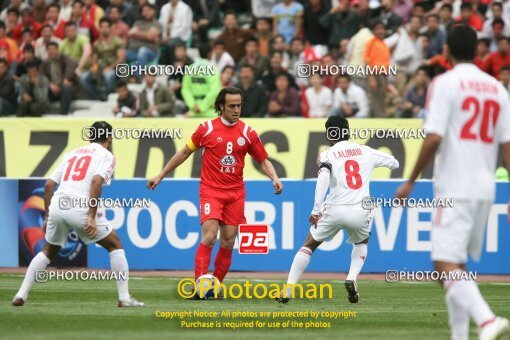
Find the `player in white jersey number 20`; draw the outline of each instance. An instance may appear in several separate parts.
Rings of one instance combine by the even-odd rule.
[[[432,218],[431,240],[432,246],[431,256],[436,271],[446,274],[447,279],[442,282],[444,288],[452,339],[459,340],[468,339],[470,318],[477,324],[480,340],[495,339],[510,329],[508,319],[496,317],[482,296],[476,283],[471,280],[455,280],[467,276],[462,275],[469,255],[475,261],[479,260],[483,243],[486,223],[495,194],[495,177],[498,151],[501,144],[506,167],[510,169],[510,110],[508,92],[498,81],[472,64],[475,53],[477,38],[475,31],[467,26],[458,26],[451,31],[447,39],[447,50],[453,66],[452,70],[437,77],[429,88],[427,97],[425,129],[427,134],[422,146],[417,162],[408,182],[400,186],[396,198],[406,198],[412,190],[414,182],[428,163],[437,152],[434,170],[434,195],[438,198],[453,198],[454,206],[435,209]]]
[[[115,165],[115,158],[109,150],[112,142],[112,136],[113,130],[111,125],[103,121],[94,123],[91,128],[94,137],[90,144],[76,149],[64,155],[63,160],[47,181],[44,189],[45,217],[43,228],[45,235],[46,243],[42,251],[33,258],[28,268],[22,285],[11,303],[15,306],[23,306],[27,299],[30,289],[39,277],[40,272],[44,271],[65,244],[69,233],[73,229],[86,244],[97,243],[106,249],[109,253],[112,273],[112,277],[116,279],[119,296],[118,307],[140,307],[144,305],[130,296],[128,289],[128,278],[129,272],[128,263],[120,239],[104,216],[104,211],[98,208],[97,203],[102,190],[102,186],[110,184]],[[54,193],[54,189],[58,185],[58,190]]]
[[[309,220],[311,224],[310,231],[305,242],[294,258],[287,281],[287,289],[276,300],[282,303],[287,303],[292,295],[292,285],[296,284],[308,266],[312,254],[322,242],[336,235],[343,228],[349,237],[348,243],[353,244],[350,268],[345,284],[350,302],[357,303],[359,296],[356,280],[361,270],[367,255],[367,246],[370,233],[372,209],[365,209],[362,203],[364,197],[369,196],[370,175],[375,167],[386,167],[390,169],[395,169],[399,167],[398,161],[392,156],[378,151],[366,146],[349,142],[349,125],[347,120],[344,116],[336,115],[328,118],[326,123],[327,137],[332,146],[321,153],[318,160],[319,170],[316,188],[314,206]],[[327,197],[325,196],[329,186],[330,191]]]

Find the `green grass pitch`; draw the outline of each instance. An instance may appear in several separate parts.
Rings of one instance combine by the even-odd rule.
[[[82,281],[36,283],[25,306],[20,308],[12,307],[10,303],[22,280],[22,275],[0,274],[0,338],[32,339],[36,338],[69,339],[80,338],[131,339],[168,339],[171,335],[178,339],[190,339],[194,338],[223,339],[228,336],[234,336],[238,339],[319,339],[323,338],[382,339],[449,339],[449,332],[442,288],[436,283],[389,283],[378,281],[360,281],[360,303],[353,305],[347,301],[342,281],[323,281],[334,285],[333,299],[316,300],[294,299],[289,304],[281,305],[272,300],[243,299],[216,301],[187,301],[178,296],[176,289],[179,279],[164,277],[130,277],[130,291],[132,295],[147,305],[143,308],[116,308],[117,296],[115,282],[105,281],[86,282]],[[251,311],[255,312],[292,311],[357,311],[357,318],[331,320],[331,328],[319,329],[216,329],[210,330],[181,328],[179,319],[157,319],[155,311],[219,311],[227,309],[234,311]],[[510,318],[510,284],[480,283],[481,291],[496,314]],[[245,281],[227,279],[225,284],[240,283]],[[476,328],[471,325],[471,338],[476,338]],[[269,281],[282,285],[283,281]]]

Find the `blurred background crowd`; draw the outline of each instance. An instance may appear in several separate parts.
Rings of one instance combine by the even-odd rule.
[[[451,68],[444,48],[448,31],[456,24],[467,24],[477,31],[479,38],[475,64],[510,88],[510,1],[473,0],[467,3],[457,0],[283,0],[58,0],[0,0],[0,115],[37,116],[48,114],[70,115],[80,109],[100,111],[105,115],[123,117],[216,116],[211,106],[218,91],[224,86],[239,86],[245,93],[242,113],[243,117],[325,117],[336,112],[351,117],[423,117],[427,88],[434,77]],[[205,75],[137,75],[128,79],[116,77],[115,66],[126,63],[133,65],[216,65],[218,73]],[[336,74],[325,72],[305,77],[299,73],[298,64],[320,64],[325,71],[332,65],[365,65],[378,67],[396,65],[397,74]]]

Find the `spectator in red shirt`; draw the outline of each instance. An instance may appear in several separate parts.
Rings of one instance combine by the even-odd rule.
[[[85,9],[84,2],[77,0],[73,2],[72,8],[71,21],[75,22],[77,26],[77,33],[83,34],[87,37],[93,42],[99,37],[99,33],[96,27],[92,21],[84,17]]]
[[[510,66],[503,66],[500,70],[499,76],[500,80],[500,81],[504,86],[506,90],[510,92]]]
[[[338,77],[339,76],[332,72],[331,74],[327,74],[323,79],[323,85],[329,88],[334,91],[336,87]],[[322,65],[328,67],[333,67],[333,65],[337,65],[337,61],[332,54],[328,53],[329,54],[324,55],[322,59]]]
[[[481,38],[477,40],[477,45],[476,56],[473,61],[476,66],[477,66],[481,69],[483,68],[483,64],[485,60],[489,55],[490,53],[489,49],[490,45],[490,39],[488,38]]]
[[[7,33],[10,38],[12,38],[12,32],[20,22],[20,13],[18,9],[16,8],[8,8],[7,11],[7,18],[5,22],[6,23]]]
[[[33,0],[33,16],[35,21],[41,24],[44,23],[46,16],[47,7],[45,1],[46,0]]]
[[[94,0],[84,0],[84,2],[83,2],[85,6],[84,11],[84,18],[92,22],[96,28],[99,28],[99,22],[102,17],[104,17],[105,13],[103,9],[99,6],[95,4]]]
[[[117,5],[111,5],[109,9],[108,16],[112,23],[111,29],[114,36],[117,36],[125,41],[127,46],[128,39],[129,27],[126,22],[123,21],[121,17],[122,13],[122,8]]]
[[[497,42],[498,44],[498,51],[491,53],[487,58],[483,64],[482,69],[486,72],[495,77],[499,78],[500,69],[504,66],[510,66],[510,38],[500,37]]]
[[[475,13],[470,2],[464,2],[461,6],[461,13],[459,17],[457,17],[456,22],[465,24],[470,26],[477,31],[481,31],[483,28],[484,21],[483,20],[477,13]]]
[[[30,29],[25,29],[22,34],[22,36],[21,43],[19,47],[18,62],[21,62],[23,58],[24,51],[27,46],[29,46],[33,49],[35,49],[35,41],[33,33]]]
[[[60,8],[59,4],[50,4],[47,10],[46,17],[47,21],[43,24],[50,26],[53,30],[53,35],[60,39],[65,39],[65,27],[66,21],[59,18]]]
[[[21,15],[22,19],[21,23],[13,29],[12,34],[14,40],[20,41],[22,36],[22,32],[27,29],[30,29],[34,34],[34,39],[37,39],[39,37],[39,33],[42,26],[41,24],[36,22],[33,17],[32,9],[26,8],[21,11]]]
[[[453,69],[450,61],[447,55],[447,49],[443,47],[443,51],[442,53],[431,58],[427,60],[425,60],[424,65],[428,66],[430,71],[430,76],[434,77],[445,72],[445,71]]]

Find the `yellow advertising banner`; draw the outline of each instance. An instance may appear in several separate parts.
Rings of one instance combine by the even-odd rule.
[[[87,143],[88,128],[95,120],[89,119],[65,118],[10,118],[0,119],[0,176],[14,178],[37,177],[48,177],[61,160],[64,153]],[[117,160],[115,178],[145,178],[155,176],[175,152],[183,147],[197,127],[204,120],[171,118],[165,119],[112,119],[107,120],[115,129],[112,151]],[[329,145],[323,119],[301,119],[284,118],[280,119],[247,119],[243,120],[257,131],[279,175],[283,178],[299,179],[316,177],[317,169],[316,159],[319,153]],[[387,169],[375,169],[373,178],[397,178],[408,177],[416,160],[424,135],[421,129],[422,121],[417,119],[351,119],[350,124],[352,141],[368,145],[374,148],[394,155],[400,161],[400,168],[392,171]],[[200,177],[201,153],[196,151],[193,156],[176,170],[170,177],[181,178]],[[245,179],[258,179],[265,178],[255,161],[246,160]],[[431,169],[430,165],[423,176],[430,179]]]

